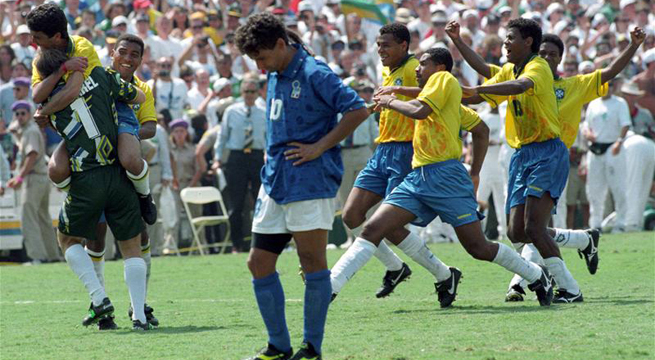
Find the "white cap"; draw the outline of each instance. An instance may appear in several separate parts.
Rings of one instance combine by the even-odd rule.
[[[621,0],[620,3],[620,9],[622,10],[629,5],[634,4],[638,1],[634,0]]]
[[[609,22],[605,16],[601,13],[597,13],[593,18],[591,22],[591,26],[594,27],[595,27],[604,22],[606,23],[610,23]]]
[[[214,82],[213,89],[216,92],[220,92],[226,86],[231,84],[230,80],[226,78],[220,78]]]
[[[589,73],[585,70],[589,70],[591,71],[595,70],[595,66],[593,62],[589,61],[584,61],[580,63],[578,67],[578,72],[582,74]]]
[[[509,6],[503,6],[498,9],[498,14],[502,14],[506,12],[512,12],[512,8]]]
[[[442,5],[438,4],[431,4],[429,7],[430,13],[433,14],[438,11],[443,11],[441,12],[447,13],[447,8]]]
[[[644,66],[645,67],[652,62],[654,62],[655,60],[655,48],[653,48],[643,53],[642,58],[642,62]]]
[[[546,18],[549,19],[552,14],[556,11],[559,10],[564,11],[564,7],[561,4],[557,3],[552,3],[547,7],[546,14]]]
[[[469,17],[479,18],[479,14],[477,10],[470,9],[463,12],[462,19],[466,19]]]
[[[492,0],[478,0],[477,3],[477,8],[480,9],[486,10],[491,8],[494,4]]]
[[[564,20],[561,20],[555,24],[552,31],[555,34],[560,34],[568,25],[569,24],[568,21]]]
[[[30,31],[27,25],[25,24],[23,24],[18,26],[16,31],[16,35],[26,34],[30,34]]]
[[[127,25],[128,24],[128,20],[125,16],[121,15],[117,16],[112,20],[112,27],[115,27],[120,25],[123,24]]]
[[[298,3],[298,11],[299,13],[303,11],[314,11],[314,10],[310,1],[305,0]]]
[[[638,84],[634,82],[628,81],[629,82],[624,82],[620,90],[621,90],[622,93],[632,95],[639,96],[643,96],[645,93],[645,91],[639,89]]]

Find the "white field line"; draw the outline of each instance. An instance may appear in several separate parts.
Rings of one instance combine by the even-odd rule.
[[[0,301],[0,305],[31,305],[54,304],[81,303],[88,303],[88,300],[83,301],[81,300],[21,300],[17,301]],[[254,300],[254,296],[253,298],[243,299],[182,299],[174,300],[174,302],[195,303],[239,303],[250,300]],[[287,299],[284,301],[291,303],[299,303],[303,301],[302,299]],[[156,304],[158,301],[149,301],[149,303]]]

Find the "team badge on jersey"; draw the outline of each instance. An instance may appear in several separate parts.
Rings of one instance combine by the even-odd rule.
[[[298,99],[300,96],[301,89],[300,86],[300,82],[297,80],[296,80],[292,82],[292,88],[293,88],[290,96],[291,98]]]
[[[565,90],[560,88],[559,88],[555,90],[556,99],[558,100],[562,100],[564,98],[565,94]]]
[[[397,86],[402,86],[402,78],[398,78],[394,81],[394,85]]]

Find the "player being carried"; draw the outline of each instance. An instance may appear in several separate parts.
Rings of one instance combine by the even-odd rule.
[[[477,210],[473,181],[459,160],[462,153],[462,143],[460,138],[462,90],[457,80],[450,72],[454,63],[448,49],[432,48],[422,55],[416,70],[420,91],[415,100],[401,101],[393,95],[377,95],[374,99],[379,106],[399,112],[416,122],[413,143],[412,171],[385,199],[382,204],[365,224],[362,233],[339,261],[350,262],[352,266],[346,266],[346,277],[350,277],[372,257],[376,248],[388,232],[402,227],[408,223],[425,226],[438,216],[445,222],[453,226],[462,245],[475,259],[493,262],[514,273],[520,274],[532,283],[528,286],[536,292],[541,305],[546,306],[550,304],[553,295],[549,272],[532,262],[523,259],[509,247],[501,243],[490,242],[485,238],[480,225],[481,214]],[[458,279],[453,275],[451,282],[455,285]],[[484,150],[480,158],[484,158]]]
[[[586,75],[578,75],[565,78],[559,76],[557,68],[561,61],[564,51],[564,44],[558,36],[553,34],[544,34],[537,54],[548,63],[554,78],[554,88],[557,105],[559,109],[558,118],[561,124],[561,139],[568,149],[572,146],[576,139],[581,118],[582,106],[597,98],[606,95],[608,90],[607,82],[614,78],[627,66],[639,47],[644,41],[646,35],[641,28],[637,27],[631,31],[631,42],[608,67]],[[600,234],[597,229],[577,230],[547,228],[548,233],[560,247],[575,248],[586,261],[588,271],[592,274],[596,273],[599,258],[598,249]],[[485,63],[484,59],[466,44],[460,37],[460,27],[457,22],[452,21],[446,25],[446,32],[467,62],[482,76],[488,79],[503,71],[499,66]],[[506,301],[523,301],[525,281],[516,275],[510,283]],[[554,301],[563,303],[583,301],[582,297],[561,288],[558,291]],[[532,261],[538,262],[542,261],[541,256],[533,244],[526,244],[522,251],[523,256]]]

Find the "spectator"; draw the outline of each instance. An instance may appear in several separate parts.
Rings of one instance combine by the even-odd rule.
[[[61,260],[49,210],[49,196],[51,185],[47,175],[47,164],[45,158],[45,143],[42,135],[37,125],[32,119],[32,107],[28,101],[17,101],[12,106],[15,121],[10,125],[9,130],[15,138],[19,148],[19,156],[20,162],[17,166],[17,174],[7,182],[7,186],[11,188],[20,189],[21,227],[24,243],[28,256],[36,262]]]
[[[0,45],[0,85],[6,84],[10,81],[12,74],[12,65],[16,57],[14,52],[11,46],[7,44],[2,44],[4,45]]]
[[[212,92],[208,94],[198,107],[199,113],[205,114],[207,117],[209,127],[212,128],[221,122],[223,114],[226,108],[234,103],[235,99],[232,95],[232,89],[230,81],[225,78],[220,78],[214,83]]]
[[[148,85],[153,89],[153,94],[155,97],[156,111],[160,112],[165,109],[169,111],[172,117],[176,119],[182,119],[184,107],[187,102],[187,95],[188,89],[184,81],[178,78],[172,78],[171,73],[173,63],[170,58],[162,57],[157,62],[153,79],[148,81]]]
[[[10,44],[13,50],[17,61],[28,64],[30,67],[36,51],[34,47],[31,46],[31,37],[29,29],[26,24],[18,26],[16,33],[17,42]]]

